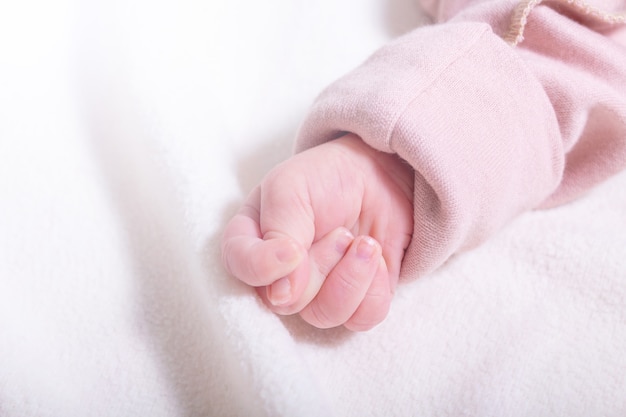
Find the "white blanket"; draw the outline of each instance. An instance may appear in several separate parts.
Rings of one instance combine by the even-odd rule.
[[[240,0],[236,1],[150,0],[5,1],[0,7],[0,416],[614,416],[626,416],[626,174],[617,176],[573,204],[548,211],[526,213],[477,250],[456,256],[434,274],[416,280],[405,276],[386,321],[371,332],[354,334],[342,329],[315,330],[295,317],[280,318],[266,310],[249,289],[228,277],[220,264],[219,239],[224,225],[248,192],[273,165],[290,155],[292,139],[310,103],[321,88],[359,63],[378,46],[423,21],[411,0]]]

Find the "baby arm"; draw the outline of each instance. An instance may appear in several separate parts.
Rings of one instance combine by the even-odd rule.
[[[236,216],[227,225],[222,242],[224,263],[233,276],[254,287],[270,309],[279,314],[300,314],[304,320],[317,327],[325,328],[343,325],[352,330],[368,330],[385,318],[399,276],[401,263],[413,231],[413,169],[396,155],[379,152],[368,146],[357,136],[350,134],[300,153],[274,168],[251,194]]]
[[[228,225],[223,244],[225,262],[232,275],[255,287],[272,310],[284,315],[299,312],[305,320],[320,328],[343,324],[352,329],[369,329],[385,317],[402,262],[402,273],[416,278],[435,270],[453,254],[481,243],[519,214],[530,209],[562,204],[626,167],[626,56],[623,44],[626,29],[603,18],[624,19],[624,15],[588,15],[569,2],[534,3],[531,16],[519,15],[519,2],[467,2],[449,1],[438,20],[448,22],[422,28],[401,37],[372,55],[361,66],[332,84],[318,97],[299,132],[296,149],[299,154],[273,170],[249,198],[247,204]],[[359,256],[362,245],[372,256]],[[355,133],[338,139],[339,131]]]

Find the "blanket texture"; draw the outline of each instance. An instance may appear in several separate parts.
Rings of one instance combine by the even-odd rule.
[[[620,174],[569,205],[524,214],[479,248],[453,257],[438,271],[417,280],[407,275],[398,290],[388,319],[369,333],[313,329],[296,317],[279,317],[268,311],[248,288],[228,277],[220,263],[219,242],[221,229],[249,191],[272,166],[289,156],[296,131],[312,100],[324,86],[358,64],[386,41],[425,21],[410,0],[357,0],[312,2],[303,0],[231,1],[63,0],[52,2],[35,0],[0,4],[0,416],[602,416],[626,416],[626,174]]]

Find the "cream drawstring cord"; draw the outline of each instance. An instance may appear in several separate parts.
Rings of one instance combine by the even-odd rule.
[[[510,29],[503,37],[505,41],[515,47],[524,40],[524,30],[531,12],[539,4],[548,2],[559,3],[568,6],[584,15],[605,23],[612,24],[622,24],[626,23],[626,12],[610,13],[593,6],[582,0],[523,0],[516,8],[513,14]]]

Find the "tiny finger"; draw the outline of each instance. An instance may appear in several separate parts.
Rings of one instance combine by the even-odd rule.
[[[262,286],[267,285],[293,272],[302,261],[305,255],[305,251],[297,242],[287,237],[264,240],[255,237],[245,236],[234,236],[224,241],[222,248],[222,254],[225,266],[233,276],[251,286]]]
[[[286,297],[283,296],[286,292],[290,285],[287,278],[282,278],[269,286],[267,292],[267,298],[273,305],[272,310],[279,314],[287,315],[299,312],[315,298],[327,277],[333,269],[343,257],[354,239],[354,237],[349,230],[343,227],[339,227],[324,236],[312,245],[308,255],[309,261],[309,275],[306,286],[298,298],[292,299],[290,303],[286,302]],[[276,300],[285,300],[282,302],[276,302]]]
[[[381,248],[376,240],[368,236],[360,236],[355,239],[343,258],[330,273],[314,300],[301,312],[302,319],[319,328],[329,328],[344,324],[356,311],[369,289],[379,267],[379,259],[381,255]]]
[[[370,286],[363,300],[355,312],[345,324],[345,327],[354,331],[363,331],[370,330],[384,320],[388,313],[393,295],[389,278],[389,273],[383,257],[380,257],[380,265]]]

